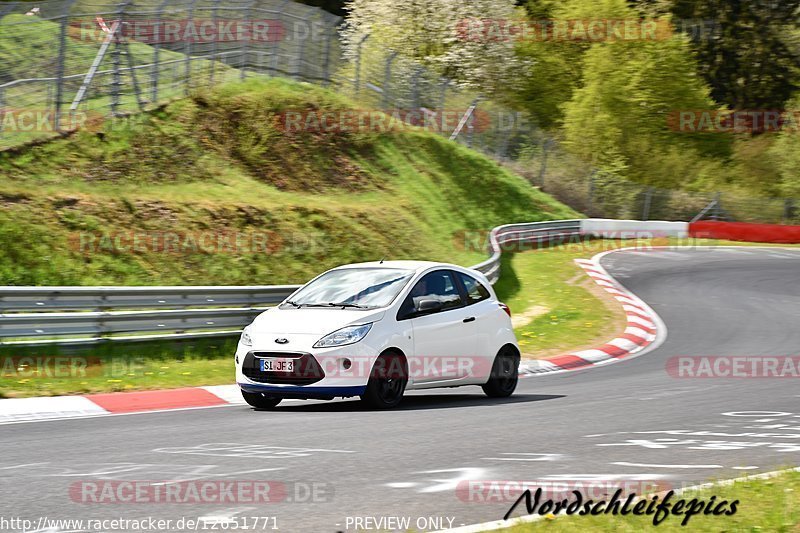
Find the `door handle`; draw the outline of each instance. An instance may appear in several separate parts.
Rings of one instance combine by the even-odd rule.
[[[474,317],[469,317],[462,320],[464,321],[462,322],[466,323],[475,321],[477,319]]]

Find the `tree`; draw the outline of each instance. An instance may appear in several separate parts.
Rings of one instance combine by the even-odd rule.
[[[574,90],[580,83],[581,77],[582,56],[588,47],[586,43],[568,42],[556,42],[532,39],[517,42],[516,50],[519,76],[516,82],[504,96],[513,105],[528,112],[542,128],[551,129],[559,125],[563,119],[563,105],[570,100]],[[563,3],[552,0],[529,0],[525,5],[527,24],[536,25],[543,21],[554,20],[565,17],[570,8]]]
[[[632,0],[631,3],[646,13],[670,11],[681,23],[676,26],[690,35],[693,49],[698,59],[701,74],[710,86],[712,98],[732,109],[782,109],[786,101],[800,84],[800,45],[797,39],[800,14],[800,0]]]
[[[710,97],[708,88],[697,74],[687,38],[678,34],[666,39],[593,43],[584,56],[582,85],[564,107],[566,145],[574,152],[591,161],[602,171],[651,185],[666,187],[684,187],[703,180],[730,154],[730,137],[723,134],[689,134],[670,131],[667,118],[676,111],[713,109],[717,106]],[[635,17],[625,5],[624,0],[608,0],[613,16],[625,18]],[[601,11],[596,17],[605,16]]]
[[[469,2],[458,0],[411,0],[401,3],[390,0],[350,0],[345,7],[348,13],[342,33],[346,56],[355,57],[357,46],[364,36],[370,36],[367,41],[372,49],[392,50],[447,78],[461,86],[477,88],[491,94],[510,80],[515,63],[513,41],[499,36],[483,35],[480,30],[486,20],[490,24],[516,19],[518,12],[513,0],[473,0]],[[470,28],[469,24],[477,24],[478,32],[473,39],[463,33]]]
[[[785,113],[785,122],[782,130],[768,153],[773,158],[780,173],[780,189],[786,196],[800,199],[800,110],[800,94],[796,94],[787,107],[790,110]]]

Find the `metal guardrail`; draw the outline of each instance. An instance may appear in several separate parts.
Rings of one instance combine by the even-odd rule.
[[[502,252],[512,249],[519,249],[520,244],[536,244],[536,246],[542,246],[561,243],[572,237],[580,235],[580,220],[564,220],[560,221],[551,221],[502,225],[495,228],[489,233],[489,249],[490,257],[485,261],[470,267],[483,273],[493,285],[500,278],[500,264]]]
[[[143,287],[0,287],[0,345],[66,345],[209,337],[236,335],[260,313],[290,296],[300,286],[282,285],[278,286],[179,286]],[[580,220],[568,220],[502,225],[489,232],[489,259],[470,268],[480,271],[494,284],[499,278],[501,253],[510,245],[517,247],[522,243],[548,244],[561,242],[580,233]]]
[[[113,309],[168,309],[173,308],[255,306],[280,302],[300,286],[294,285],[281,285],[279,286],[163,286],[133,287],[41,287],[34,286],[14,287],[0,287],[0,313],[27,311],[73,310],[80,311],[103,311]]]

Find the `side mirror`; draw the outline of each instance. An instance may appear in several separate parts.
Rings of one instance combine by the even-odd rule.
[[[438,300],[430,299],[426,299],[418,302],[416,311],[421,314],[432,313],[441,311],[444,307],[444,303]]]

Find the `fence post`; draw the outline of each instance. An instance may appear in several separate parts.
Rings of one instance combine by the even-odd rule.
[[[650,212],[652,199],[653,189],[652,187],[648,187],[645,192],[644,205],[643,207],[642,220],[646,221],[649,220],[649,216]]]
[[[217,59],[218,49],[218,44],[219,36],[216,34],[212,42],[212,53],[209,78],[209,86],[213,86],[214,83],[215,67]],[[221,0],[213,0],[212,9],[212,26],[215,30],[215,34],[218,27],[217,21],[217,17],[220,1]],[[250,28],[251,26],[250,39],[253,35],[252,28],[252,22]],[[245,39],[245,43],[248,43],[247,39]],[[242,45],[246,47],[246,44]]]
[[[276,76],[278,71],[279,53],[278,55],[281,40],[276,39],[272,51],[271,64],[272,76]],[[284,24],[284,20],[282,16],[285,6],[292,0],[285,0],[276,8],[276,12],[279,15],[282,28],[287,31],[288,31]],[[248,8],[255,4],[257,0],[254,0]]]
[[[477,98],[474,103],[472,112],[468,118],[466,124],[467,130],[466,147],[472,148],[473,141],[474,127],[474,121],[475,113],[479,101]]]
[[[359,93],[360,87],[361,62],[362,52],[362,46],[364,42],[368,39],[369,35],[364,35],[359,42],[356,49],[355,73],[354,84],[354,91],[356,95]]]
[[[450,80],[444,77],[441,87],[441,91],[438,106],[437,115],[439,118],[439,123],[437,127],[440,133],[447,135],[448,133],[446,129],[447,124],[446,122],[447,118],[445,113],[446,99],[446,95]]]
[[[72,4],[71,0],[65,7],[65,11],[62,16],[60,22],[59,46],[56,73],[56,86],[55,107],[54,128],[56,132],[61,131],[61,115],[65,69],[66,43],[66,39],[70,8]]]
[[[502,127],[503,134],[501,138],[500,144],[496,152],[496,156],[502,160],[506,160],[506,156],[510,139],[517,130],[517,123],[515,119],[511,128]]]
[[[123,30],[125,8],[131,0],[129,0],[119,5],[117,13],[117,19],[112,27],[112,32],[111,39],[113,39],[112,63],[113,67],[112,90],[111,113],[112,117],[116,117],[121,101],[120,101],[122,81],[120,63],[120,57],[121,53],[120,46],[120,34]]]
[[[542,149],[543,151],[542,162],[540,166],[538,178],[538,183],[543,191],[545,187],[545,178],[546,172],[549,153],[551,147],[553,142],[551,139],[547,138],[543,144]]]
[[[301,38],[295,63],[295,67],[292,73],[292,78],[296,80],[304,80],[305,78],[303,74],[304,66],[304,60],[306,44],[308,39],[307,37]]]
[[[721,213],[721,192],[716,192],[714,196],[714,205],[712,217],[713,220],[719,220]]]
[[[154,104],[158,102],[158,90],[160,71],[160,60],[159,56],[160,52],[162,29],[162,18],[164,9],[170,0],[163,0],[157,9],[156,20],[156,41],[153,46],[153,65],[151,71],[151,99]]]
[[[786,198],[784,205],[784,220],[786,224],[791,223],[795,216],[795,211],[794,202],[792,198]],[[1,103],[0,107],[2,107]]]
[[[591,218],[594,207],[593,205],[594,201],[595,179],[595,175],[596,171],[594,170],[590,173],[589,180],[588,195],[587,212],[586,214]]]
[[[386,62],[385,70],[384,75],[384,81],[382,85],[383,95],[383,100],[382,105],[383,109],[387,109],[389,106],[389,91],[391,83],[391,76],[392,64],[398,53],[397,51],[393,51],[389,56]]]
[[[185,93],[188,94],[191,89],[191,61],[192,45],[191,40],[186,40],[185,45],[185,49],[184,51],[186,55],[185,64]],[[193,26],[194,11],[197,0],[192,0],[189,7],[188,27]]]
[[[330,32],[332,28],[329,24],[325,36],[324,64],[323,67],[323,85],[328,86],[330,82],[330,53],[331,45],[333,38]]]
[[[412,110],[417,110],[421,107],[420,100],[419,79],[424,69],[420,66],[415,69],[414,74],[412,77],[412,81],[411,106]]]
[[[5,110],[5,88],[2,86],[0,86],[0,133],[2,133],[4,128],[4,120],[6,111]]]
[[[246,65],[248,60],[249,50],[249,41],[246,40],[243,44],[241,52],[242,56],[240,67],[240,80],[245,80],[247,75],[246,72]],[[251,17],[251,10],[256,1],[254,0],[247,4],[245,11],[245,20],[249,20]]]

